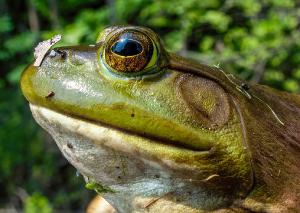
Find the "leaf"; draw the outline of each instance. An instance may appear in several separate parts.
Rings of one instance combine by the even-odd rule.
[[[0,33],[4,33],[11,32],[13,29],[13,24],[10,17],[5,15],[4,16],[0,16]]]
[[[25,202],[25,213],[52,213],[53,211],[51,206],[47,198],[44,196],[38,193],[34,193],[34,194],[28,197]]]
[[[300,89],[298,81],[297,81],[293,79],[288,79],[284,81],[283,88],[288,91],[291,92],[299,92]]]
[[[4,42],[4,46],[8,52],[9,51],[12,54],[21,53],[33,48],[36,36],[34,33],[28,32],[24,32],[24,33],[17,35],[14,36]]]
[[[223,13],[224,12],[217,11],[213,11],[211,10],[206,12],[203,17],[203,22],[206,22],[211,24],[217,29],[220,31],[225,31],[228,27],[229,23],[231,22],[231,18]]]

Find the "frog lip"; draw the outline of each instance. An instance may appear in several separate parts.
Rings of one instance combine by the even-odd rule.
[[[172,162],[172,153],[178,153],[182,156],[199,156],[197,157],[206,156],[212,154],[214,149],[206,150],[197,151],[189,149],[172,144],[167,144],[163,142],[134,134],[131,134],[125,131],[121,131],[120,129],[116,129],[87,121],[69,116],[38,105],[30,104],[31,111],[36,121],[47,131],[51,134],[53,134],[49,128],[49,126],[53,125],[57,125],[61,126],[61,129],[65,129],[69,132],[75,133],[90,139],[94,144],[111,148],[117,151],[133,154],[134,153],[141,157],[145,157],[142,155],[148,155],[146,150],[136,142],[147,141],[143,143],[151,144],[151,147],[158,150],[163,149],[168,151],[162,160],[159,153],[152,153],[150,158],[153,160],[154,158],[160,161],[168,161],[167,164]],[[48,127],[44,123],[48,122]]]
[[[37,107],[41,109],[43,109],[55,112],[66,117],[83,121],[87,123],[93,124],[96,126],[103,127],[101,128],[111,129],[117,132],[121,132],[127,135],[134,136],[138,138],[143,138],[148,140],[152,143],[156,142],[155,143],[172,147],[176,147],[176,148],[188,151],[199,152],[208,152],[214,148],[210,145],[200,146],[195,147],[188,144],[184,144],[184,142],[183,141],[169,140],[168,138],[155,136],[146,133],[146,131],[140,132],[129,130],[125,128],[119,127],[105,123],[102,122],[98,120],[95,120],[80,116],[68,113],[63,112],[59,110],[52,109],[45,106],[33,103],[30,102],[30,106]],[[52,95],[52,93],[48,93],[47,97],[51,95]]]
[[[196,153],[203,152],[209,152],[214,149],[212,148],[214,147],[206,147],[196,148],[191,146],[185,145],[180,141],[172,141],[165,138],[150,135],[144,132],[142,133],[131,131],[130,130],[100,122],[85,118],[77,117],[79,116],[68,115],[68,117],[70,117],[74,119],[78,119],[84,122],[88,122],[102,128],[110,129],[117,132],[122,132],[123,134],[139,138],[143,138],[148,140],[152,143],[160,144],[163,145],[187,151],[191,151]]]

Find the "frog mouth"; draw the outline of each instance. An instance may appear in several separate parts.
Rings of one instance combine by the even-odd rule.
[[[190,164],[197,158],[200,164],[199,159],[206,157],[212,154],[214,149],[212,148],[208,150],[194,150],[178,145],[170,144],[165,141],[161,141],[153,138],[141,136],[136,134],[132,134],[128,132],[96,123],[66,115],[60,113],[44,107],[32,104],[30,104],[30,108],[37,123],[53,136],[57,134],[57,128],[60,134],[76,134],[84,137],[100,148],[103,147],[112,149],[119,152],[136,156],[136,157],[156,162],[160,162],[167,166],[180,169],[181,168],[187,169],[189,167],[194,167]],[[56,130],[53,129],[54,126]]]

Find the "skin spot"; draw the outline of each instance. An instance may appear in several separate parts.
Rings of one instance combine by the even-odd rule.
[[[69,149],[73,149],[73,145],[69,143],[67,143],[67,146]]]
[[[244,83],[242,83],[241,87],[246,91],[248,91],[250,88],[248,84]]]
[[[54,97],[55,93],[52,91],[48,93],[45,97],[45,98],[49,99],[53,97]]]

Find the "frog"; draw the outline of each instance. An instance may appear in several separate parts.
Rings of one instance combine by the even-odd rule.
[[[137,26],[114,26],[103,29],[94,44],[49,48],[36,64],[32,63],[23,71],[20,82],[22,91],[38,124],[52,136],[64,156],[83,176],[88,186],[97,192],[119,212],[193,213],[212,212],[296,212],[300,210],[300,96],[242,80],[226,72],[218,65],[208,65],[181,56],[166,50],[160,37],[149,28]]]

